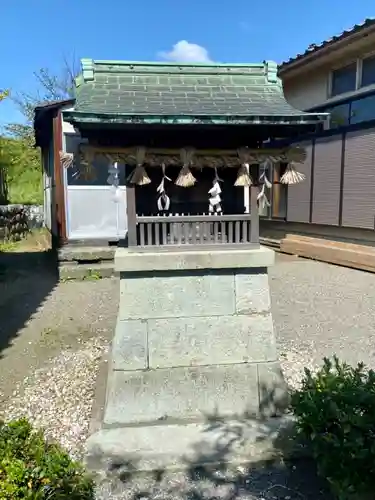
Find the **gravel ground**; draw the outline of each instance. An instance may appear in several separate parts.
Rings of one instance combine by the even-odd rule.
[[[57,283],[54,274],[30,264],[27,269],[19,270],[13,275],[0,278],[0,416],[10,418],[25,414],[38,425],[47,429],[48,435],[58,440],[75,456],[79,457],[87,435],[96,376],[102,355],[106,352],[114,330],[118,301],[118,283],[116,279],[94,281]],[[274,319],[279,342],[280,355],[286,378],[292,386],[298,386],[305,365],[313,369],[320,365],[323,357],[335,354],[351,363],[363,361],[370,366],[375,366],[375,275],[286,256],[278,256],[277,265],[269,272]],[[211,475],[201,471],[193,477],[177,474],[165,476],[162,480],[132,479],[122,491],[110,491],[113,485],[104,484],[98,489],[97,500],[110,500],[151,498],[177,499],[226,499],[243,498],[248,500],[273,499],[293,500],[299,498],[315,500],[328,497],[322,490],[309,464],[299,463],[281,467],[262,465],[250,471],[239,471],[235,477]]]

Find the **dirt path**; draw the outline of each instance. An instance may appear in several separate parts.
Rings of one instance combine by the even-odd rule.
[[[91,281],[58,283],[53,267],[46,265],[45,259],[40,260],[37,256],[28,256],[20,265],[20,259],[14,257],[18,264],[8,267],[6,276],[0,274],[0,401],[10,396],[24,377],[32,375],[36,369],[43,367],[48,360],[59,354],[65,348],[75,350],[85,341],[93,337],[112,338],[118,305],[118,288],[116,281],[112,279]]]

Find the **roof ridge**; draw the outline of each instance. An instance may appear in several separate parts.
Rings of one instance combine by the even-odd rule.
[[[151,68],[160,73],[170,73],[173,69],[173,73],[190,74],[190,69],[192,75],[205,74],[205,69],[209,70],[206,74],[213,74],[216,68],[219,74],[229,74],[233,69],[233,74],[240,75],[250,75],[253,69],[255,73],[259,70],[260,75],[266,77],[268,83],[281,85],[277,73],[277,63],[273,61],[264,61],[259,63],[190,63],[139,61],[96,60],[87,58],[81,59],[82,73],[82,77],[76,78],[76,85],[79,86],[84,82],[93,81],[95,78],[95,72],[101,72],[100,66],[103,66],[103,71],[108,71],[108,67],[113,66],[119,71],[118,66],[125,72],[130,72],[144,69]]]
[[[183,67],[181,68],[196,67],[198,68],[203,67],[220,67],[224,68],[229,67],[247,67],[245,68],[254,67],[264,67],[265,62],[257,63],[230,63],[208,62],[179,62],[157,61],[143,61],[121,60],[92,60],[94,65],[109,65],[140,66],[163,67],[163,66],[170,67]]]

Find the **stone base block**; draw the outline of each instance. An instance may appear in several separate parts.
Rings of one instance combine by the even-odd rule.
[[[291,417],[284,416],[263,421],[249,418],[212,421],[205,423],[192,423],[184,425],[161,425],[108,429],[104,429],[92,435],[87,442],[86,464],[91,470],[108,472],[115,470],[121,473],[171,469],[183,470],[209,464],[215,465],[220,464],[232,465],[263,461],[274,458],[297,451],[298,445],[294,439],[294,423]]]
[[[171,422],[194,419],[203,421],[209,417],[228,417],[234,413],[250,415],[265,414],[274,414],[285,409],[285,399],[286,389],[278,363],[259,363],[204,366],[142,371],[113,371],[110,377],[104,419],[104,426],[119,426],[152,423],[163,421]]]

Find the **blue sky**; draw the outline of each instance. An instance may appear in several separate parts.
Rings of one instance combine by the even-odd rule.
[[[312,2],[297,0],[188,0],[47,0],[14,0],[2,2],[0,22],[1,69],[0,74],[0,88],[9,88],[14,92],[33,92],[38,88],[32,73],[42,67],[58,72],[64,57],[71,59],[74,55],[78,58],[141,60],[210,60],[222,62],[259,62],[263,60],[273,60],[280,62],[306,49],[309,44],[318,43],[354,25],[375,14],[374,0],[343,1],[339,0],[316,0]],[[10,99],[1,103],[0,112],[0,125],[23,119]]]

